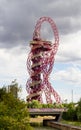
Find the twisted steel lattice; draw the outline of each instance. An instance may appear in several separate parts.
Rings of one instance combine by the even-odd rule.
[[[34,99],[40,101],[42,104],[43,102],[42,94],[44,93],[44,94],[46,98],[46,102],[48,103],[52,103],[52,99],[51,95],[53,95],[57,103],[60,103],[61,101],[61,99],[57,92],[55,91],[51,85],[51,84],[48,80],[50,74],[52,70],[54,62],[54,57],[57,51],[59,43],[59,38],[58,31],[56,25],[53,20],[49,17],[41,17],[37,22],[33,35],[33,41],[30,42],[31,50],[28,56],[27,63],[27,67],[30,77],[30,79],[28,79],[26,86],[27,91],[29,95],[27,97],[27,101],[30,101]],[[45,41],[41,39],[40,33],[41,25],[44,21],[45,21],[49,22],[53,30],[55,41],[56,42],[52,43],[49,41]]]

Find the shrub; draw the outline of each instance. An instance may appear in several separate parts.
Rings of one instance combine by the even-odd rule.
[[[2,99],[4,100],[1,100],[0,105],[0,130],[32,130],[32,128],[29,123],[29,115],[26,104],[25,102],[20,100],[16,98],[10,93],[4,93],[4,96],[2,93]]]

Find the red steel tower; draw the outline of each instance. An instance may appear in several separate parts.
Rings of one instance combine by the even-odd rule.
[[[47,103],[52,103],[53,101],[52,97],[53,95],[57,103],[60,103],[61,101],[61,99],[57,92],[55,91],[51,85],[51,84],[48,79],[53,67],[54,61],[54,57],[57,51],[59,43],[59,39],[58,32],[56,25],[53,20],[49,17],[41,17],[37,22],[33,35],[33,40],[30,42],[31,50],[28,56],[27,63],[27,67],[30,77],[27,82],[26,87],[27,91],[29,95],[27,97],[27,101],[37,100],[41,102],[42,104],[43,102],[43,93],[44,95],[46,99],[45,99]],[[55,40],[54,43],[53,43],[49,41],[42,40],[42,39],[40,35],[41,24],[45,21],[49,22],[53,30]]]

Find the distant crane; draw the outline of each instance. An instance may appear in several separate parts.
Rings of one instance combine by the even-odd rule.
[[[57,103],[60,103],[61,101],[61,99],[57,92],[55,91],[51,85],[51,84],[48,79],[53,67],[54,63],[54,57],[57,51],[59,43],[59,38],[58,31],[56,25],[53,20],[49,17],[41,17],[37,22],[33,35],[33,40],[30,42],[31,50],[28,56],[27,63],[27,67],[30,77],[27,82],[26,86],[27,92],[29,95],[27,97],[27,101],[37,100],[41,102],[42,104],[43,102],[43,93],[44,95],[46,99],[45,99],[47,103],[52,103],[53,101],[52,97],[53,95]],[[41,24],[45,21],[48,21],[46,22],[50,23],[51,27],[52,27],[55,39],[55,42],[53,43],[49,41],[42,40],[41,36],[40,35]]]

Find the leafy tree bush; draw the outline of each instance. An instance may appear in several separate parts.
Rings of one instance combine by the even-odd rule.
[[[81,119],[81,97],[80,100],[77,104],[71,103],[67,104],[66,106],[68,109],[69,110],[65,113],[63,113],[63,119],[73,121],[79,121],[80,123]]]
[[[28,102],[27,105],[28,108],[42,108],[42,104],[37,100],[33,100],[32,102]]]
[[[3,92],[1,88],[0,91],[0,93],[2,98],[1,97],[0,106],[0,130],[32,130],[32,129],[29,124],[29,116],[26,104],[25,102],[18,99],[13,96],[12,93],[5,93],[7,92],[2,93],[1,92]]]
[[[81,121],[81,97],[79,103],[78,101],[77,112],[77,117],[78,121]]]
[[[0,88],[0,102],[3,101],[3,96],[5,95],[6,91],[6,87],[2,87],[4,88]]]
[[[67,112],[64,112],[62,117],[64,118],[62,119],[73,121],[77,120],[76,109],[75,105],[72,103],[71,103],[67,105],[67,110],[68,108]]]
[[[65,107],[61,104],[53,103],[55,104],[42,104],[37,100],[32,100],[31,102],[27,102],[27,107],[30,108],[62,108]]]

